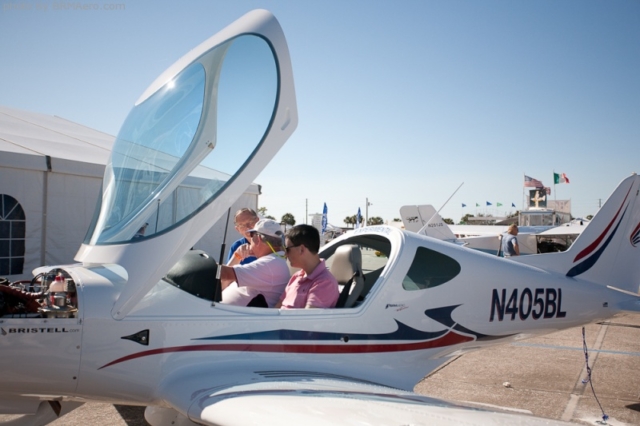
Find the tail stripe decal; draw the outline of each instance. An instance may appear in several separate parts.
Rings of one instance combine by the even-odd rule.
[[[482,334],[469,329],[456,322],[452,317],[452,313],[459,305],[453,305],[449,306],[425,310],[425,315],[434,320],[444,325],[448,328],[461,334],[466,334],[475,336],[477,341],[487,341],[501,339],[512,335],[505,335],[495,336]]]
[[[633,186],[633,183],[629,189],[618,211],[614,217],[609,224],[596,240],[587,247],[577,255],[573,262],[575,262],[590,254],[600,243],[616,220],[626,201],[628,197],[630,191]]]
[[[596,251],[593,255],[583,262],[571,268],[567,274],[568,277],[573,277],[581,274],[585,272],[595,265],[595,264],[607,247],[616,233],[623,219],[626,212],[626,208],[618,223],[603,245]]]
[[[635,228],[631,234],[630,239],[631,244],[634,248],[635,247],[640,243],[640,222]]]

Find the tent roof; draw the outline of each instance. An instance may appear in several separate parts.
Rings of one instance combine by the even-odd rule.
[[[0,167],[47,171],[102,178],[108,160],[116,137],[59,117],[0,106],[0,163]],[[253,184],[246,190],[251,193],[260,193],[259,185]]]
[[[3,154],[0,158],[0,166],[41,170],[52,170],[74,174],[102,176],[103,170],[108,160],[115,137],[56,116],[52,116],[0,106],[0,150]],[[50,157],[50,165],[47,164],[47,157]]]

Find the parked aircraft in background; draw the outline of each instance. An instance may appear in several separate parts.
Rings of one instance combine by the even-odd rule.
[[[432,205],[409,205],[401,207],[400,212],[404,229],[485,252],[490,254],[501,255],[501,236],[507,231],[508,225],[450,225],[445,222]],[[519,226],[518,241],[521,255],[563,251],[567,250],[588,224],[587,220],[580,219],[558,226]]]
[[[285,38],[277,21],[267,10],[252,11],[181,58],[143,93],[122,126],[106,169],[98,213],[76,257],[78,264],[49,266],[38,269],[32,281],[0,285],[0,414],[26,414],[12,424],[44,424],[88,401],[147,406],[145,416],[150,425],[347,424],[405,424],[548,425],[561,423],[524,415],[474,409],[412,393],[415,384],[453,355],[609,318],[622,310],[639,310],[640,256],[640,178],[635,174],[623,180],[586,230],[566,252],[507,260],[385,225],[364,227],[331,240],[320,253],[343,286],[339,306],[333,309],[273,309],[220,304],[220,284],[215,280],[217,263],[207,252],[189,250],[213,224],[230,213],[230,207],[269,162],[298,125],[291,66]],[[205,187],[189,185],[193,177],[210,180]],[[144,236],[133,238],[143,223],[149,223]],[[361,256],[375,250],[380,256]]]

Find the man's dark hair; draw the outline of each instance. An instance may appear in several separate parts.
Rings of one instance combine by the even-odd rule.
[[[304,245],[311,253],[316,254],[318,253],[320,246],[320,234],[316,227],[304,224],[294,226],[287,232],[287,237],[293,246]]]

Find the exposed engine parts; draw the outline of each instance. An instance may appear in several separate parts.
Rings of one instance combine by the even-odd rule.
[[[0,317],[11,318],[76,318],[78,308],[76,285],[72,278],[63,269],[54,269],[45,274],[39,274],[30,281],[18,281],[11,283],[4,278],[0,278]]]

